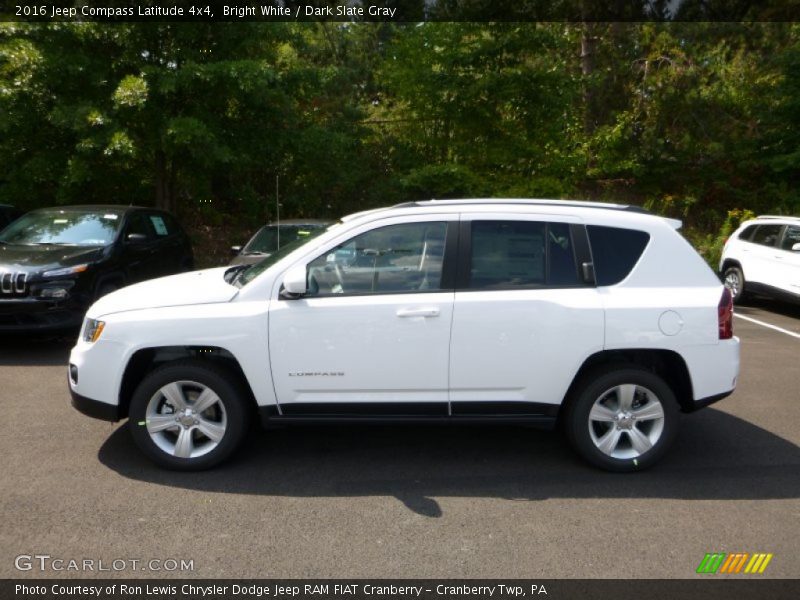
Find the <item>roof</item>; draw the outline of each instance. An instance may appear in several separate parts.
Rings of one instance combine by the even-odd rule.
[[[466,199],[438,200],[407,202],[388,207],[363,211],[343,217],[340,221],[347,222],[364,219],[376,214],[385,213],[390,216],[395,209],[403,213],[411,211],[440,209],[442,213],[457,213],[466,209],[478,212],[492,211],[498,209],[505,211],[517,207],[520,212],[541,212],[551,214],[563,214],[576,216],[583,210],[598,210],[598,216],[604,213],[606,219],[616,212],[620,216],[625,215],[630,222],[653,219],[663,221],[674,229],[680,229],[683,223],[679,220],[660,216],[640,207],[632,205],[574,200],[569,200],[502,198],[490,198],[488,199]]]
[[[653,214],[643,208],[633,205],[575,200],[533,199],[507,198],[487,198],[485,199],[463,199],[416,201],[403,203],[396,205],[392,208],[411,207],[424,207],[489,205],[493,204],[504,205],[549,206],[579,208],[594,208],[612,210],[618,210],[648,214]]]
[[[800,221],[800,217],[796,216],[769,215],[760,215],[755,218],[751,220],[783,220],[796,221]]]
[[[81,205],[59,206],[42,207],[34,210],[74,211],[90,211],[117,212],[121,213],[133,210],[162,210],[160,209],[130,205],[115,205],[109,204],[103,205],[97,204],[99,205]]]
[[[285,220],[281,220],[278,222],[271,222],[264,226],[273,226],[284,225],[291,226],[303,225],[326,226],[334,222],[330,220],[316,219],[287,219]]]

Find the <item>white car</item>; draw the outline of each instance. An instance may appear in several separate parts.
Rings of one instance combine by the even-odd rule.
[[[793,301],[800,301],[800,217],[768,216],[760,216],[755,219],[744,222],[725,243],[719,267],[725,284],[731,291],[736,302],[744,300],[750,292]]]
[[[732,333],[732,295],[676,229],[681,224],[623,205],[541,200],[464,200],[417,202],[360,213],[283,248],[255,266],[204,270],[136,284],[105,296],[90,308],[68,369],[74,407],[91,416],[109,420],[128,419],[134,439],[144,453],[163,467],[187,470],[209,468],[231,455],[242,440],[254,414],[266,423],[365,423],[380,422],[519,423],[549,427],[560,423],[577,451],[592,464],[614,471],[642,470],[660,459],[675,436],[681,412],[690,412],[731,394],[737,383],[740,341]]]

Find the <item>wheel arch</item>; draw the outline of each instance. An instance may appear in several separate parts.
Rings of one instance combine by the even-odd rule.
[[[558,422],[563,421],[566,409],[573,400],[577,391],[592,373],[604,367],[640,367],[659,375],[672,390],[680,406],[681,412],[690,412],[694,407],[693,387],[690,374],[686,363],[679,353],[671,350],[661,349],[645,349],[606,350],[598,352],[588,357],[582,364],[572,381],[562,401],[558,415]]]
[[[246,400],[253,409],[258,407],[250,384],[239,362],[231,352],[218,346],[206,346],[190,345],[188,346],[162,346],[138,349],[129,359],[122,376],[119,393],[120,418],[126,418],[129,413],[131,399],[138,385],[147,374],[159,367],[179,360],[194,359],[199,363],[206,362],[222,368],[234,376],[246,394]]]
[[[742,266],[739,260],[734,259],[730,258],[726,258],[721,265],[720,274],[724,274],[725,270],[731,267],[738,267],[741,271]]]
[[[96,297],[102,288],[102,287],[109,284],[119,285],[117,287],[124,287],[125,281],[125,274],[121,271],[111,271],[98,275],[94,283],[94,287],[93,292]]]

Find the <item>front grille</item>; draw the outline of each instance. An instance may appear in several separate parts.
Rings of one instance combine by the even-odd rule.
[[[27,273],[21,272],[0,272],[0,298],[9,297],[22,297],[26,296],[28,292]]]

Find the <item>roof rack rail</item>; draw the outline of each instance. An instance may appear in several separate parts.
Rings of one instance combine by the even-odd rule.
[[[572,208],[591,208],[622,211],[646,214],[652,214],[651,211],[638,206],[589,201],[538,199],[512,199],[493,198],[489,199],[464,199],[413,201],[396,204],[391,208],[432,207],[447,205],[451,206],[458,205],[469,206],[479,204],[489,204],[493,203],[507,205],[542,206],[554,206]]]
[[[800,216],[782,215],[759,215],[755,218],[762,219],[774,219],[795,220],[800,220]]]

